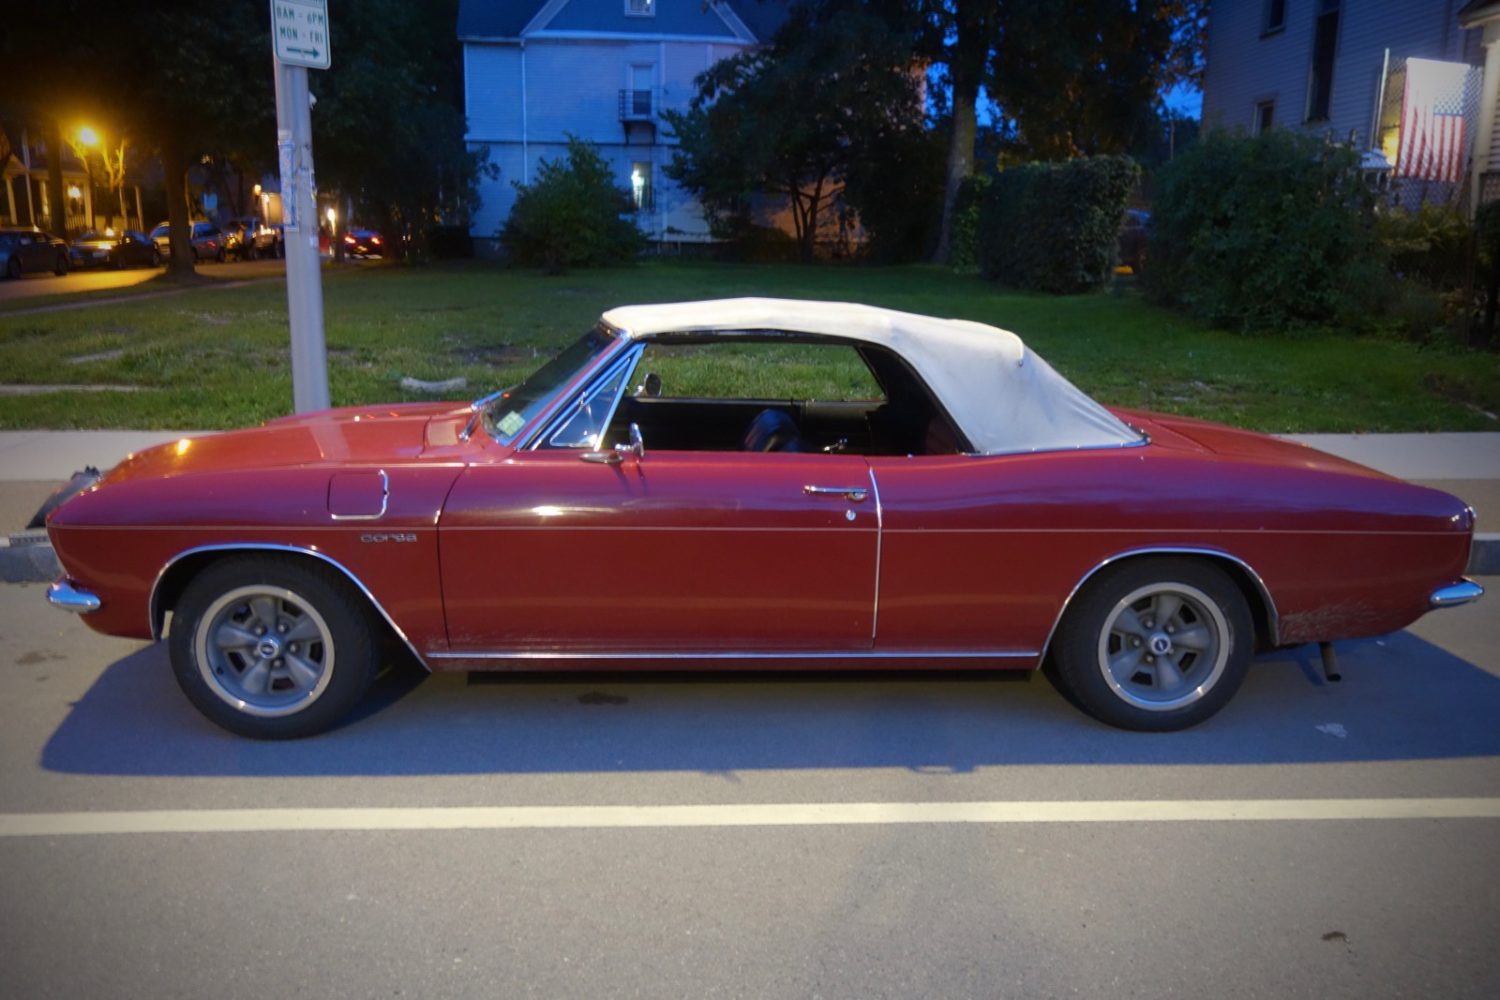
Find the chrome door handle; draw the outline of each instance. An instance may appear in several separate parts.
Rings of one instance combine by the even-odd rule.
[[[805,494],[811,495],[844,497],[851,502],[860,502],[866,499],[869,491],[864,487],[830,487],[811,485],[805,485],[803,489]]]

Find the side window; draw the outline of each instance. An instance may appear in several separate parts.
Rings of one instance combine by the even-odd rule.
[[[563,448],[597,449],[630,368],[626,365],[604,383],[596,388],[577,405],[577,409],[548,440],[548,447]]]
[[[727,340],[706,344],[649,343],[637,368],[639,382],[648,372],[660,378],[660,389],[650,394],[680,399],[754,400],[843,402],[884,400],[884,393],[868,367],[852,346],[837,343],[751,342]]]

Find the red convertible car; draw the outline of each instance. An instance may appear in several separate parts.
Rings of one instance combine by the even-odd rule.
[[[66,573],[48,596],[105,634],[169,639],[171,664],[186,696],[214,722],[249,737],[296,738],[333,727],[366,693],[386,637],[402,641],[431,670],[788,666],[1046,668],[1065,696],[1100,721],[1140,730],[1177,730],[1209,718],[1235,694],[1257,649],[1374,635],[1402,628],[1430,609],[1474,601],[1483,591],[1464,577],[1474,517],[1464,502],[1298,445],[1206,422],[1099,406],[1008,333],[988,326],[846,304],[743,299],[619,308],[520,384],[471,403],[356,407],[271,421],[261,427],[186,440],[133,455],[50,515],[49,532]]]

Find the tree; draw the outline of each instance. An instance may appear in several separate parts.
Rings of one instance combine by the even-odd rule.
[[[855,0],[795,6],[770,46],[718,62],[697,78],[698,91],[686,112],[667,111],[662,114],[680,145],[665,173],[696,195],[720,226],[746,221],[750,197],[759,192],[785,197],[802,259],[811,259],[819,227],[856,162],[879,158],[884,147],[921,129],[920,79],[912,67],[908,38],[890,30],[886,22]]]
[[[950,139],[940,238],[933,258],[945,262],[951,245],[954,203],[960,183],[973,172],[978,94],[984,89],[998,110],[1000,131],[1034,159],[1117,152],[1132,146],[1149,127],[1162,90],[1176,82],[1194,83],[1201,72],[1208,0],[1079,0],[1065,5],[1043,0],[921,0],[922,25],[914,39],[912,50],[941,68],[940,83],[952,89]]]
[[[530,185],[514,183],[519,195],[499,237],[516,263],[544,267],[548,274],[559,274],[571,267],[598,266],[632,260],[643,248],[646,239],[631,217],[634,208],[630,193],[614,184],[611,169],[593,146],[575,137],[570,137],[566,159],[541,162],[536,181]]]

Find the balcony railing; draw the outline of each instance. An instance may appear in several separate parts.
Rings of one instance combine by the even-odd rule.
[[[639,121],[653,121],[657,110],[655,96],[653,90],[633,90],[625,89],[619,91],[619,117],[622,122]]]

